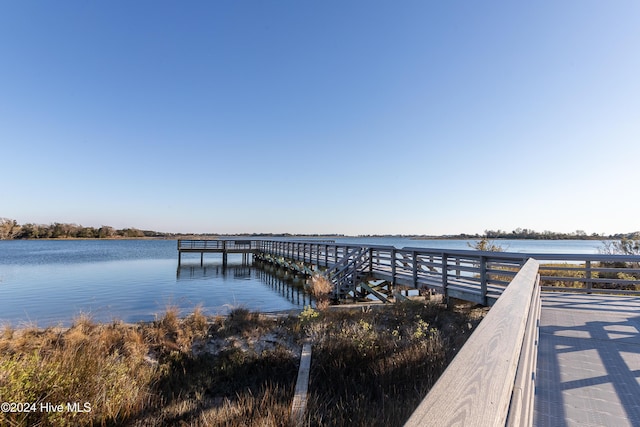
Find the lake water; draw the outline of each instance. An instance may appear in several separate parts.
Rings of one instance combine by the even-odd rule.
[[[0,241],[0,324],[7,323],[17,326],[24,324],[36,324],[40,326],[68,324],[80,313],[90,314],[96,321],[109,321],[119,319],[129,322],[152,320],[163,313],[167,306],[178,306],[184,315],[200,304],[207,314],[224,314],[234,307],[245,307],[252,310],[271,311],[297,309],[310,304],[309,298],[290,278],[277,276],[251,265],[243,265],[241,255],[229,255],[227,267],[223,269],[220,254],[205,254],[205,265],[200,267],[200,254],[183,254],[182,265],[178,270],[176,241],[166,240],[32,240],[28,241]],[[603,243],[597,241],[549,241],[501,240],[495,242],[511,252],[546,253],[596,253]],[[452,240],[412,240],[405,238],[339,238],[337,242],[419,247],[451,249],[469,249],[468,241]]]

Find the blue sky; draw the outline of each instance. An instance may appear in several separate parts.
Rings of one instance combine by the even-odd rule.
[[[481,233],[487,229],[517,229],[610,233],[640,230],[638,186],[640,175],[640,1],[512,1],[218,1],[0,2],[0,215],[25,223],[71,222],[89,226],[133,227],[172,232],[271,232],[369,234],[428,234]]]

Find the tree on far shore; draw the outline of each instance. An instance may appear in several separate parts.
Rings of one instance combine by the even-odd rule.
[[[17,221],[6,218],[0,218],[0,240],[14,239],[21,231],[21,226],[17,224]]]

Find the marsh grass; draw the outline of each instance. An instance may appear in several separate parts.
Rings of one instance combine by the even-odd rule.
[[[0,425],[71,425],[112,422],[129,417],[146,407],[152,399],[150,387],[154,378],[155,370],[145,359],[147,347],[138,328],[117,324],[98,325],[86,316],[79,316],[70,329],[50,328],[41,330],[32,327],[3,334],[1,341],[0,372],[4,373],[0,378],[0,397],[3,402],[31,402],[39,409],[40,403],[63,404],[70,402],[90,403],[91,413],[74,413],[37,411],[29,413],[0,413]]]
[[[287,426],[299,362],[299,342],[310,336],[314,341],[309,404],[306,416],[308,425],[401,425],[417,405],[479,320],[469,313],[447,311],[442,306],[405,303],[374,311],[338,312],[307,309],[303,317],[270,317],[237,307],[227,316],[207,317],[199,307],[190,315],[181,318],[178,308],[170,307],[154,321],[132,325],[117,321],[100,325],[85,315],[78,316],[70,328],[4,327],[0,328],[0,401],[42,403],[89,402],[91,413],[0,413],[0,425],[17,426],[123,425],[140,426],[190,425],[195,426]]]
[[[484,311],[467,309],[455,312],[447,311],[443,306],[406,301],[382,310],[373,310],[365,312],[326,311],[316,319],[316,331],[310,382],[310,398],[307,416],[308,424],[314,426],[387,426],[402,425],[424,397],[483,316]]]
[[[320,310],[325,310],[329,307],[331,294],[333,291],[334,287],[332,283],[329,279],[324,276],[320,274],[315,274],[311,279],[310,293],[313,295],[316,301],[316,307]]]

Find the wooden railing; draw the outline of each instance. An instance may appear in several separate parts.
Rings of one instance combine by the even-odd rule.
[[[440,425],[479,426],[531,425],[533,412],[533,397],[538,323],[540,308],[540,299],[538,281],[538,262],[531,258],[522,268],[453,360],[405,425],[410,426]]]
[[[534,258],[540,262],[540,275],[542,290],[596,293],[604,293],[640,295],[640,280],[640,256],[591,254],[530,254],[529,256]]]
[[[354,253],[360,253],[363,249],[368,252],[367,263],[361,266],[360,274],[364,275],[368,274],[376,278],[387,280],[394,285],[402,285],[417,288],[427,288],[436,290],[447,296],[459,297],[483,304],[492,303],[499,296],[526,259],[526,254],[508,254],[467,250],[454,251],[419,248],[407,248],[399,249],[391,246],[304,242],[286,241],[259,241],[258,251],[306,262],[330,269],[344,263],[345,259],[351,259]]]
[[[218,250],[222,251],[225,250],[229,251],[238,250],[256,250],[258,247],[258,240],[243,239],[227,239],[193,240],[180,239],[177,244],[178,244],[178,251],[211,251]]]
[[[492,304],[504,290],[528,258],[534,258],[540,262],[541,285],[543,290],[582,292],[594,293],[599,292],[640,295],[640,260],[640,256],[603,255],[599,254],[534,254],[464,250],[449,250],[409,247],[399,249],[391,246],[347,244],[329,241],[227,239],[223,240],[178,240],[178,251],[221,250],[244,250],[259,251],[300,261],[326,268],[331,268],[347,259],[349,254],[367,247],[368,253],[368,264],[361,267],[361,273],[372,275],[396,285],[433,289],[447,296],[462,297],[481,304]]]

